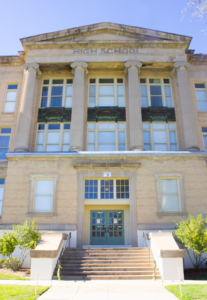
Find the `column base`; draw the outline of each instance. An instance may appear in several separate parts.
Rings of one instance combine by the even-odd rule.
[[[15,147],[14,152],[29,152],[29,150],[25,148],[16,148]]]
[[[184,151],[200,151],[200,148],[196,146],[193,146],[188,148]]]
[[[69,152],[78,152],[83,150],[79,147],[73,146],[75,147],[71,147],[69,150]]]
[[[140,146],[135,146],[131,148],[130,147],[130,151],[144,151],[144,147]]]

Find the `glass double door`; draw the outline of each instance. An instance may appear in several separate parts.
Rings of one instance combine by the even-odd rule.
[[[122,210],[96,210],[90,212],[90,244],[93,245],[124,245],[124,211]]]

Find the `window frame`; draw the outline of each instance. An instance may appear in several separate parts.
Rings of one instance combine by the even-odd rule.
[[[141,105],[141,107],[152,107],[151,102],[150,85],[161,85],[162,99],[162,103],[163,105],[159,107],[167,107],[166,102],[166,97],[170,97],[165,95],[165,86],[168,85],[170,86],[171,94],[171,96],[172,106],[169,106],[169,108],[174,107],[173,95],[172,90],[172,78],[168,76],[164,77],[156,76],[141,76],[139,77],[140,93],[140,97],[142,97],[141,90],[141,85],[146,85],[147,93],[146,98],[147,96],[147,102],[148,106],[142,106],[142,102]],[[151,79],[160,79],[160,83],[149,83],[150,78]],[[169,79],[170,83],[168,84],[164,84],[164,79]],[[146,79],[146,83],[140,83],[140,79]],[[154,105],[153,107],[155,107]]]
[[[176,122],[171,122],[165,123],[167,122],[161,122],[157,121],[155,122],[142,122],[142,124],[149,124],[149,129],[144,129],[143,127],[143,140],[144,138],[144,132],[150,132],[150,142],[151,150],[144,150],[147,151],[164,151],[166,150],[154,150],[154,139],[153,132],[156,131],[163,131],[165,130],[153,129],[153,124],[164,124],[165,126],[166,139],[167,145],[167,149],[166,151],[179,151],[177,133]],[[176,142],[177,148],[177,150],[171,150],[170,148],[171,144],[176,144],[174,143],[170,143],[170,131],[175,132],[176,138],[177,144]],[[175,125],[175,129],[169,129],[169,124],[171,124]],[[146,144],[145,142],[144,144]],[[149,144],[148,142],[147,144]]]
[[[97,149],[99,144],[98,141],[98,133],[102,131],[108,131],[115,132],[115,150],[113,151],[126,151],[126,122],[103,122],[99,121],[101,122],[87,122],[87,151],[101,151]],[[125,150],[119,150],[119,145],[124,145],[123,143],[119,143],[119,132],[125,132]],[[115,124],[115,129],[100,129],[98,128],[99,124],[107,124],[105,123]],[[95,132],[95,143],[88,143],[88,132]],[[95,150],[88,150],[88,146],[89,144],[95,146]],[[119,129],[118,126],[120,124],[125,124],[125,129]],[[95,125],[95,129],[89,129],[89,124],[93,124]],[[111,150],[107,150],[105,151],[109,151]],[[102,145],[104,145],[103,143]]]
[[[73,100],[73,88],[74,78],[72,77],[44,77],[46,78],[42,78],[41,92],[40,97],[40,101],[39,108],[51,108],[51,96],[52,86],[63,86],[62,101],[62,106],[59,107],[66,107],[65,105],[66,103],[66,91],[67,85],[72,86],[72,102]],[[42,90],[44,86],[48,86],[47,107],[43,107],[41,106],[42,100]],[[63,80],[63,84],[52,84],[53,79],[54,80]],[[72,84],[67,84],[67,81],[68,79],[73,81]],[[49,80],[49,84],[44,84],[44,80]],[[57,106],[52,106],[52,108],[55,108]],[[68,108],[72,108],[72,104],[71,107],[67,107]]]
[[[109,76],[103,75],[105,76],[90,76],[88,79],[89,88],[88,89],[88,100],[87,102],[88,108],[97,107],[126,107],[126,103],[125,96],[126,98],[125,87],[125,80],[124,76]],[[114,105],[106,106],[99,106],[99,85],[109,85],[114,86]],[[124,106],[118,106],[118,86],[121,85],[123,86],[124,96],[123,94],[124,102]],[[90,91],[90,87],[91,85],[95,85],[95,106],[90,106],[89,103]],[[99,83],[99,79],[114,79],[114,83],[105,83],[101,84]],[[118,83],[117,80],[119,79],[123,79],[123,83]],[[90,79],[95,79],[95,83],[90,83]],[[107,96],[108,95],[104,96],[107,97]]]
[[[154,174],[155,178],[156,185],[157,199],[157,214],[158,218],[159,218],[165,215],[186,215],[185,195],[184,192],[183,174],[173,174],[175,173],[169,174],[164,173],[160,174]],[[161,181],[163,179],[177,179],[178,194],[179,204],[180,210],[178,211],[166,211],[162,209],[162,200]]]
[[[105,178],[107,177],[94,177],[88,178],[90,177],[85,177],[84,180],[84,201],[108,201],[113,200],[117,201],[122,200],[130,200],[131,190],[130,178],[128,177],[121,178],[111,177]],[[85,184],[86,180],[97,180],[98,182],[98,193],[97,191],[98,196],[97,199],[88,198],[85,198],[85,189],[86,185]],[[117,193],[116,186],[117,188],[117,181],[120,180],[128,180],[129,182],[129,197],[127,198],[118,198],[116,197]],[[112,198],[101,198],[101,180],[110,181],[108,180],[113,180],[113,191],[114,197]]]
[[[69,131],[70,133],[71,127],[71,122],[50,122],[46,123],[40,122],[38,123],[37,124],[36,138],[35,147],[35,152],[54,152],[52,151],[46,151],[47,143],[47,134],[49,130],[48,129],[48,125],[53,124],[58,125],[56,124],[60,125],[60,130],[57,130],[60,132],[59,145],[59,151],[53,151],[56,152],[67,152],[62,150],[63,148],[63,134],[65,131]],[[44,135],[43,144],[40,145],[43,145],[43,150],[41,151],[37,151],[37,145],[38,133],[40,132],[44,132]],[[68,130],[64,129],[64,124],[70,124],[70,129]],[[45,126],[44,130],[39,130],[39,125],[43,125]],[[69,149],[70,147],[70,140],[69,142]]]
[[[0,184],[0,186],[3,186],[4,188],[3,195],[3,199],[1,200],[0,201],[1,210],[0,214],[0,218],[1,218],[3,209],[4,196],[5,188],[5,177],[3,176],[1,176],[0,179],[4,179],[4,184]],[[2,202],[2,206],[1,204]]]
[[[28,214],[31,215],[31,214],[40,215],[46,214],[47,215],[52,215],[56,214],[57,210],[57,187],[59,175],[57,174],[34,174],[30,176],[31,185],[30,192],[29,212]],[[36,211],[35,209],[35,205],[36,185],[36,181],[39,180],[53,180],[53,186],[52,205],[52,209],[48,211],[44,210],[40,210]]]
[[[18,92],[19,83],[17,82],[11,82],[7,83],[7,84],[4,100],[4,106],[3,113],[8,114],[13,114],[15,113],[16,103]],[[9,91],[16,91],[16,96],[15,101],[6,101],[7,93]],[[5,112],[5,107],[7,102],[13,102],[15,103],[14,107],[14,111],[10,112]],[[8,86],[10,85],[17,85],[17,89],[14,89],[8,90]]]
[[[8,153],[9,151],[10,144],[11,138],[11,132],[9,133],[4,133],[6,134],[1,133],[1,129],[5,128],[10,129],[11,129],[12,132],[12,127],[3,126],[1,127],[0,128],[0,136],[3,136],[1,135],[6,136],[10,136],[9,143],[8,147],[2,147],[0,145],[0,149],[7,149],[8,148],[8,152],[5,153]],[[7,160],[6,157],[3,159],[0,158],[0,161],[5,160]]]
[[[198,100],[196,91],[198,90],[199,91],[205,91],[206,95],[206,99],[207,97],[207,83],[204,81],[196,81],[195,83],[194,81],[195,94],[197,103],[198,111],[199,112],[207,112],[207,108],[206,110],[199,110],[199,102],[206,102],[207,104],[207,99],[205,100]],[[204,88],[196,88],[195,85],[198,84],[204,84]]]

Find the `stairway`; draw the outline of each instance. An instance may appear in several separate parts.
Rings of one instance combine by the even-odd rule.
[[[92,280],[96,279],[100,280],[109,279],[153,279],[154,267],[152,259],[149,261],[148,248],[79,248],[66,248],[64,255],[60,257],[60,266],[61,264],[60,274],[61,280]],[[160,271],[156,268],[156,279],[161,279]],[[53,279],[57,279],[57,266],[53,275]]]

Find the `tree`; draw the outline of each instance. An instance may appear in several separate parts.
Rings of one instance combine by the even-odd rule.
[[[38,231],[38,227],[39,226],[35,225],[35,221],[34,219],[31,225],[26,219],[25,223],[21,223],[20,225],[14,225],[13,228],[13,234],[17,241],[17,247],[21,249],[21,259],[22,265],[29,252],[30,249],[35,249],[36,247],[37,242],[40,240],[41,236],[41,235]]]
[[[188,0],[187,4],[183,11],[181,12],[183,16],[184,17],[187,13],[189,10],[189,9],[193,8],[192,19],[196,18],[200,18],[201,21],[204,22],[207,20],[207,0]],[[207,28],[204,30],[203,30],[206,34]]]
[[[3,232],[3,236],[1,237],[0,238],[0,254],[4,256],[10,256],[14,251],[17,244],[17,241],[13,234],[14,233],[8,232],[9,233]]]
[[[182,248],[186,249],[190,259],[195,269],[199,270],[199,269],[204,261],[207,260],[207,253],[206,255],[207,249],[207,219],[203,219],[202,215],[199,215],[196,220],[192,215],[189,214],[188,219],[189,220],[184,220],[179,223],[175,223],[178,227],[173,234],[178,243],[180,244]],[[194,262],[192,258],[191,257],[189,251],[191,248],[192,250],[193,256],[195,260]]]

